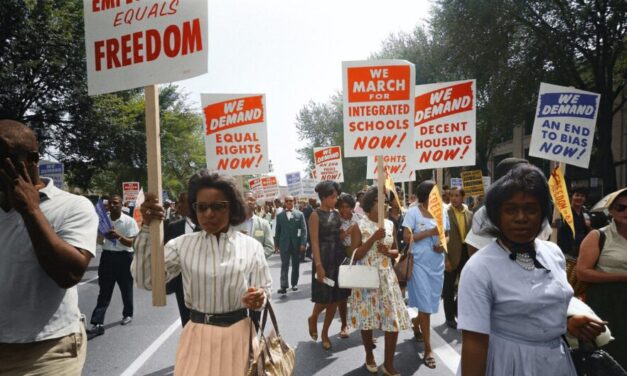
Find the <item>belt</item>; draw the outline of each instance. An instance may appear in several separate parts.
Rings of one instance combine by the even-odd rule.
[[[231,325],[240,321],[248,316],[246,308],[234,311],[225,313],[217,314],[210,314],[197,311],[193,310],[190,310],[190,320],[195,323],[205,324],[210,325],[227,327]]]

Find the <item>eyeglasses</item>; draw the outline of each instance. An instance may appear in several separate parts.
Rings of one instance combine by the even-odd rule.
[[[196,202],[192,203],[192,208],[197,212],[201,213],[206,211],[210,209],[214,212],[221,212],[225,210],[228,206],[229,202],[227,201],[218,201],[210,203]]]
[[[626,210],[627,209],[627,205],[623,204],[614,204],[613,206],[613,210],[615,210],[619,212],[622,212]]]

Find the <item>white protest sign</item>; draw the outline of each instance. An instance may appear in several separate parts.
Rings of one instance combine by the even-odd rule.
[[[290,195],[295,196],[300,196],[302,193],[301,176],[300,172],[293,172],[295,173],[290,173],[286,174],[286,178],[288,191]]]
[[[138,182],[123,182],[123,202],[130,202],[134,203],[137,200],[140,189],[140,183]]]
[[[206,160],[208,170],[230,175],[260,174],[269,172],[268,155],[267,128],[265,118],[265,96],[258,94],[201,94],[201,101],[203,110]]]
[[[468,80],[416,86],[414,129],[415,159],[413,164],[416,169],[428,169],[474,165],[476,157],[476,85],[475,80]]]
[[[403,60],[372,60],[342,62],[343,76],[343,91],[344,153],[346,157],[359,157],[364,156],[409,154],[413,153],[413,133],[412,129],[414,109],[414,101],[415,69],[413,64]]]
[[[312,198],[318,198],[318,196],[316,192],[315,193],[315,188],[318,183],[317,180],[313,179],[302,179],[301,184],[302,182],[302,195],[303,197]]]
[[[588,169],[593,144],[593,140],[600,99],[600,95],[595,93],[580,90],[573,88],[541,83],[540,88],[534,125],[528,155],[554,161],[562,162]]]
[[[39,164],[39,175],[42,177],[46,177],[52,179],[54,186],[60,189],[63,189],[64,181],[63,183],[64,171],[64,166],[62,163],[58,163],[41,161]]]
[[[208,62],[208,2],[204,0],[146,0],[142,1],[120,0],[84,0],[85,35],[88,81],[88,94],[93,95],[107,93],[162,83],[167,83],[193,77],[207,72]]]
[[[313,147],[316,175],[319,180],[331,180],[340,183],[344,181],[343,171],[341,150],[340,146],[332,146],[328,147]]]
[[[403,155],[383,155],[384,167],[395,183],[414,181],[416,180],[415,171],[408,164],[410,157]],[[377,164],[378,156],[367,157],[367,179],[377,179]]]
[[[462,179],[460,178],[451,178],[450,181],[450,186],[451,188],[456,187],[461,189],[463,186]]]
[[[489,176],[484,176],[482,177],[484,188],[484,192],[487,192],[491,183],[491,177]]]

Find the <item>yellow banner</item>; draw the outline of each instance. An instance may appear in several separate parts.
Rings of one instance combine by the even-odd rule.
[[[552,172],[548,182],[551,195],[554,203],[561,215],[563,219],[571,228],[573,236],[575,235],[574,222],[569,198],[562,170],[558,166]]]
[[[444,249],[447,254],[447,244],[445,234],[444,222],[443,217],[443,205],[442,198],[437,185],[434,185],[429,195],[428,206],[428,211],[433,217],[436,222],[436,224],[439,234],[440,243],[444,248]]]
[[[385,186],[387,190],[391,191],[399,207],[399,209],[404,207],[404,205],[402,205],[400,200],[397,194],[395,185],[392,179],[391,174],[388,174],[386,170],[386,177]]]

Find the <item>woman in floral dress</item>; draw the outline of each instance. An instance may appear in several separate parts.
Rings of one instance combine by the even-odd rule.
[[[382,369],[383,375],[397,375],[393,360],[399,331],[410,329],[410,320],[401,293],[397,278],[392,267],[392,259],[398,256],[394,238],[395,230],[392,221],[385,220],[385,229],[378,228],[377,188],[370,188],[363,197],[363,208],[367,215],[360,220],[359,226],[352,234],[352,245],[355,249],[355,259],[359,260],[359,264],[378,267],[380,283],[378,289],[353,289],[349,302],[349,315],[352,326],[361,331],[362,339],[366,353],[366,360],[365,367],[372,373],[377,373],[378,369],[373,354],[372,329],[378,329],[385,332],[385,357]]]

